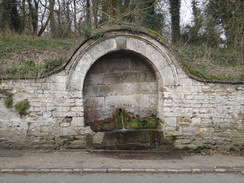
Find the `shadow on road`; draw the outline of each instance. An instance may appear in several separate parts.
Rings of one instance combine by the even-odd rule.
[[[184,157],[188,157],[193,155],[191,153],[183,152],[161,152],[157,151],[153,152],[149,151],[111,151],[89,151],[89,153],[95,155],[110,158],[118,159],[133,160],[160,160],[179,159],[183,159]]]

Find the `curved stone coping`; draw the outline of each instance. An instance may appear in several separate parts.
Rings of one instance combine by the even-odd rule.
[[[242,168],[236,168],[231,167],[229,168],[194,168],[174,169],[170,168],[166,169],[142,168],[26,168],[28,169],[22,168],[24,169],[18,168],[8,168],[0,169],[0,174],[3,173],[164,173],[175,174],[173,173],[181,174],[185,173],[192,174],[197,174],[222,173],[220,174],[226,173],[228,174],[233,173],[240,174],[244,175],[244,169]]]

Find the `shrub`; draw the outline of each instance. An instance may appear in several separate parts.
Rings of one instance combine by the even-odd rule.
[[[4,89],[0,89],[0,93],[6,96],[5,100],[4,98],[5,105],[7,108],[11,108],[13,104],[13,99],[12,96],[14,95],[9,92],[7,91],[9,90]]]
[[[15,105],[15,109],[17,110],[20,115],[21,118],[23,115],[27,115],[28,114],[27,111],[30,107],[29,101],[26,99],[22,101],[21,101]]]

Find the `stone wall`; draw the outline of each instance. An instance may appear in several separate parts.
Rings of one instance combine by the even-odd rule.
[[[143,118],[157,115],[157,81],[154,72],[149,64],[139,57],[127,52],[116,52],[101,58],[94,64],[92,66],[87,74],[84,85],[84,117],[86,124],[101,120],[105,120],[111,118],[117,109],[125,110],[135,116]]]
[[[148,108],[155,113],[160,122],[157,130],[162,132],[165,141],[170,141],[177,149],[186,147],[194,149],[198,147],[230,148],[236,146],[243,148],[244,144],[244,84],[233,84],[207,83],[195,80],[185,73],[179,61],[167,44],[145,32],[134,34],[128,31],[113,30],[100,39],[91,39],[81,44],[77,51],[61,72],[57,73],[45,78],[37,79],[13,80],[1,80],[0,89],[6,89],[13,94],[14,105],[23,100],[28,99],[30,106],[27,115],[21,117],[14,108],[6,108],[4,101],[5,95],[0,94],[0,147],[5,148],[85,148],[92,144],[105,143],[105,133],[92,131],[87,122],[90,110],[89,95],[93,92],[99,79],[92,80],[92,84],[88,82],[91,72],[96,75],[96,69],[90,70],[110,53],[114,55],[129,52],[129,56],[125,62],[120,62],[122,68],[127,68],[130,59],[137,58],[139,64],[138,68],[144,68],[145,64],[149,68],[151,76],[144,79],[153,78],[152,85],[139,81],[130,73],[127,77],[129,81],[122,84],[131,83],[133,88],[140,85],[143,89],[133,89],[131,94],[128,85],[117,93],[121,97],[112,97],[107,93],[102,97],[109,97],[109,105],[113,104],[115,108],[119,107],[119,99],[123,98],[123,106],[126,110],[126,104],[136,103],[136,96],[139,91],[140,97],[138,104],[143,102],[143,96],[152,102],[145,102],[145,109],[140,105],[132,109],[138,113]],[[107,89],[111,92],[116,91],[116,77],[111,77],[112,83]],[[111,114],[113,107],[103,108],[109,111],[108,115],[103,115],[104,119]],[[97,97],[104,86],[100,86],[96,92]],[[110,61],[107,66],[113,71],[113,65]],[[143,72],[139,69],[137,73],[142,74]],[[151,91],[153,96],[148,97]],[[144,88],[147,92],[143,95]]]

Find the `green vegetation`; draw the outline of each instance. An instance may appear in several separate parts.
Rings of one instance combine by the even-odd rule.
[[[148,118],[137,118],[130,116],[129,115],[126,111],[119,109],[117,109],[114,113],[113,117],[109,118],[108,119],[94,122],[91,123],[90,126],[93,131],[109,131],[121,129],[123,128],[123,121],[124,123],[124,127],[127,129],[156,129],[158,125],[158,120],[156,117]],[[122,118],[123,115],[123,120]]]
[[[157,128],[158,124],[158,119],[156,118],[137,118],[129,116],[129,115],[126,111],[122,111],[118,110],[115,114],[115,123],[118,125],[116,125],[120,130],[122,127],[121,114],[121,112],[123,116],[124,126],[127,129],[141,129],[145,128],[146,129],[153,128]]]
[[[12,94],[6,89],[0,89],[0,94],[2,94],[6,96],[5,100],[4,98],[5,105],[7,108],[11,108],[13,104],[13,97],[12,99],[13,94]]]
[[[81,29],[80,32],[82,36],[86,37],[90,37],[92,33],[92,29],[89,27],[85,27]]]
[[[209,149],[201,149],[198,151],[202,154],[210,154],[211,150]]]
[[[21,117],[28,114],[27,111],[30,107],[29,101],[27,99],[22,101],[21,101],[14,106],[16,110],[17,110]],[[13,105],[13,94],[11,93],[6,89],[0,89],[0,94],[2,94],[6,96],[6,98],[4,98],[5,105],[7,108],[11,108]]]
[[[155,31],[151,29],[148,29],[151,33],[159,37],[164,40],[166,40],[166,38],[162,36],[162,35]]]
[[[76,39],[56,39],[48,37],[37,37],[33,36],[0,34],[0,60],[1,64],[0,71],[0,78],[35,78],[45,76],[61,68],[69,58],[69,50],[76,41]],[[184,44],[180,43],[175,47],[181,56],[182,58],[182,63],[188,72],[203,81],[242,82],[244,81],[244,56],[240,51],[223,48],[209,47],[201,45]],[[90,28],[85,28],[81,31],[84,36],[91,36],[97,39],[104,36],[105,32],[92,32]],[[166,39],[155,31],[151,29],[148,29],[150,33],[158,36],[162,39]],[[9,105],[11,105],[11,101],[9,98],[8,101]]]
[[[186,45],[181,44],[176,47],[183,59],[182,63],[189,72],[197,77],[202,80],[209,81],[232,81],[230,82],[236,81],[236,82],[240,81],[244,81],[244,55],[240,52],[233,50],[222,48],[210,48],[206,46]]]
[[[94,38],[97,39],[104,36],[105,33],[103,32],[95,32],[93,35]]]
[[[236,146],[233,147],[229,150],[235,152],[239,153],[244,152],[244,149],[239,147],[234,147]]]
[[[15,109],[17,110],[20,115],[21,118],[23,115],[27,115],[28,114],[27,111],[30,107],[29,101],[26,99],[22,101],[21,101],[15,105]]]
[[[157,128],[158,123],[158,119],[156,118],[144,118],[146,119],[142,118],[144,119],[132,119],[125,124],[125,127],[128,128],[142,129],[144,128],[148,129],[149,128]]]
[[[56,39],[48,37],[40,37],[24,35],[12,34],[0,34],[0,53],[4,55],[5,51],[19,49],[23,48],[28,49],[38,49],[45,50],[50,49],[54,47],[56,48],[58,47],[62,48],[69,49],[70,47],[74,42],[74,40],[72,39]]]
[[[27,115],[28,114],[27,111],[30,107],[29,101],[26,99],[22,101],[21,101],[14,106],[16,110],[17,110],[20,115],[21,118],[23,115]],[[6,98],[4,98],[5,105],[7,108],[11,108],[13,105],[13,94],[11,93],[6,89],[0,89],[0,94],[2,94],[6,96]]]
[[[233,130],[237,130],[237,127],[233,126],[231,126],[227,129]]]
[[[69,59],[67,57],[69,49],[77,41],[73,39],[55,39],[48,37],[40,37],[30,36],[22,35],[24,36],[16,35],[0,34],[0,60],[1,64],[0,71],[0,78],[26,78],[39,77],[51,72],[55,70],[65,62]]]

